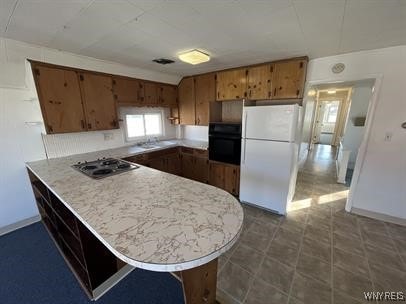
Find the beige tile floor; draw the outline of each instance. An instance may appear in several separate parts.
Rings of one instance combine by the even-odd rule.
[[[384,291],[406,291],[406,227],[383,222],[347,213],[344,209],[348,188],[335,182],[335,166],[333,160],[334,151],[328,146],[319,145],[310,155],[300,170],[298,177],[296,194],[287,217],[282,217],[244,204],[245,216],[243,233],[235,246],[219,259],[218,290],[218,299],[221,303],[312,304],[349,304],[364,303],[363,292],[375,290]]]

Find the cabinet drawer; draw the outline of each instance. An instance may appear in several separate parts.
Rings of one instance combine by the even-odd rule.
[[[207,158],[208,158],[208,150],[196,149],[194,149],[194,154],[196,157]]]
[[[123,160],[139,164],[144,164],[147,160],[148,162],[148,154],[139,154],[141,155],[136,155],[124,158],[123,159]]]
[[[182,146],[181,151],[182,153],[187,154],[192,154],[192,155],[194,154],[194,150],[193,148],[183,147]]]

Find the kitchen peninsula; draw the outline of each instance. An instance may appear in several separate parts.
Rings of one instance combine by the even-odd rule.
[[[28,171],[42,219],[60,251],[84,289],[92,299],[97,299],[108,289],[110,285],[126,275],[134,267],[155,271],[172,272],[182,283],[186,303],[215,303],[217,272],[217,258],[229,249],[236,241],[241,231],[243,219],[243,211],[238,201],[230,194],[218,188],[144,166],[140,165],[138,169],[100,179],[92,179],[71,167],[78,162],[91,161],[104,157],[112,157],[120,159],[141,155],[146,152],[134,146],[27,163]],[[185,143],[173,142],[156,150],[162,150],[177,147]]]

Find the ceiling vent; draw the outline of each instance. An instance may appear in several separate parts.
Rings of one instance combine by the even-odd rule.
[[[160,59],[155,59],[151,61],[158,63],[159,64],[160,64],[164,65],[173,63],[176,61],[164,58],[158,58]]]

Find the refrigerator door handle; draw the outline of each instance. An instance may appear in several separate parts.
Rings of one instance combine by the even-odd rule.
[[[247,130],[247,124],[248,114],[246,111],[245,115],[244,124],[243,123],[244,131],[244,138],[246,138]]]
[[[241,163],[245,164],[246,154],[246,140],[244,137],[243,142],[244,140],[243,155],[243,162]]]

